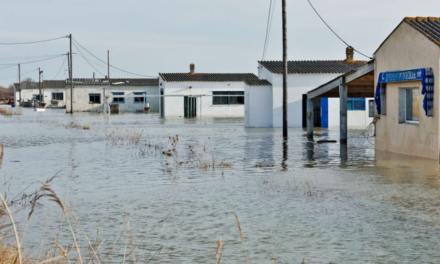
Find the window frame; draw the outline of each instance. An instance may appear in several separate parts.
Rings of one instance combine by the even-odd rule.
[[[243,91],[236,91],[231,90],[227,91],[213,91],[212,94],[212,105],[217,106],[240,106],[245,105],[245,92]],[[232,102],[230,98],[236,98],[236,101]],[[222,101],[220,102],[216,101],[216,99]],[[215,96],[217,95],[222,95],[220,96]]]
[[[125,104],[125,92],[112,92],[112,104]],[[115,99],[118,99],[118,101],[115,101]],[[122,99],[120,102],[119,99]],[[117,97],[114,96],[117,95]]]
[[[62,92],[52,92],[52,100],[59,101],[64,101],[64,93]],[[54,95],[61,95],[61,99],[56,99],[55,100]]]
[[[366,98],[348,98],[347,101],[347,111],[366,111]],[[363,102],[363,106],[362,109],[356,109],[355,104],[356,106],[355,102],[361,102],[361,101]],[[350,109],[349,104],[350,102],[352,106]]]
[[[143,104],[147,103],[147,96],[146,98],[147,92],[135,92],[133,93],[134,95],[134,104]],[[136,99],[143,99],[143,101],[136,101]]]
[[[398,90],[398,94],[399,106],[398,110],[399,118],[398,117],[399,124],[419,125],[420,123],[420,113],[422,113],[422,111],[420,111],[420,103],[419,106],[419,116],[418,120],[409,120],[407,119],[408,115],[408,109],[407,104],[408,100],[407,95],[408,95],[408,91],[411,90],[411,91],[416,90],[416,94],[420,94],[420,88],[418,87],[399,87]],[[415,108],[411,107],[412,111]],[[411,93],[412,94],[415,92]]]
[[[101,104],[102,102],[102,98],[100,93],[89,93],[89,104]],[[91,96],[99,96],[99,103],[97,102],[95,102],[91,100]]]

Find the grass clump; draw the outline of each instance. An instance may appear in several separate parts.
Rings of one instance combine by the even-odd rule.
[[[22,111],[21,109],[17,109],[7,108],[9,109],[4,108],[0,108],[0,115],[9,116],[18,115],[22,115]]]

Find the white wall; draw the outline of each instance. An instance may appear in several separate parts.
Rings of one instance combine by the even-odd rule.
[[[43,96],[44,102],[45,104],[46,102],[46,107],[52,107],[51,100],[52,102],[52,93],[56,92],[57,93],[63,93],[64,97],[63,96],[64,100],[59,100],[58,103],[58,107],[63,107],[65,106],[66,98],[66,89],[60,88],[42,88],[41,91]],[[22,89],[21,93],[21,97],[24,102],[28,100],[32,100],[34,96],[39,94],[39,89]],[[16,95],[17,100],[19,100],[20,96],[20,94],[17,90]]]
[[[288,117],[289,127],[302,128],[302,96],[308,92],[333,79],[339,76],[341,74],[289,74],[288,79],[288,107],[289,105]],[[282,99],[283,97],[282,92],[283,80],[281,74],[272,74],[273,98],[273,113],[272,117],[273,121],[273,127],[282,127]]]
[[[222,117],[244,117],[244,105],[212,105],[213,98],[211,96],[213,91],[244,91],[245,87],[245,82],[166,82],[160,78],[159,81],[162,85],[161,88],[164,88],[164,117],[184,117],[184,97],[179,95],[210,95],[201,98],[197,98],[197,116]],[[174,97],[168,96],[166,95],[178,95]]]
[[[365,128],[373,122],[373,118],[369,118],[369,108],[368,101],[374,98],[366,98],[366,111],[347,111],[347,123],[348,127],[353,128]],[[340,102],[339,98],[329,98],[329,127],[340,127]]]
[[[245,127],[273,127],[272,120],[272,86],[250,86],[246,85],[245,90],[246,99],[245,100],[245,109],[246,107],[245,116]]]
[[[152,86],[111,86],[110,88],[103,86],[75,86],[73,92],[73,106],[74,112],[103,112],[106,101],[106,97],[108,97],[107,102],[111,104],[113,95],[112,92],[124,92],[124,94],[125,102],[119,104],[121,114],[122,113],[134,113],[139,111],[143,111],[144,104],[140,103],[134,103],[134,92],[146,92],[147,96],[146,102],[150,104],[150,111],[153,113],[159,113],[159,97],[148,97],[150,95],[158,95],[159,93],[158,87]],[[101,104],[90,104],[89,99],[89,94],[93,94],[101,94]],[[66,99],[67,100],[66,111],[70,113],[70,90],[68,87]],[[104,88],[105,90],[105,97],[104,94]]]

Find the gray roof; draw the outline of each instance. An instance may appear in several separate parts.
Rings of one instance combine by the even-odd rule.
[[[415,29],[421,33],[427,38],[435,43],[440,46],[440,19],[437,17],[418,17],[414,18],[410,17],[407,17],[403,20]]]
[[[110,81],[111,85],[130,86],[159,86],[159,82],[158,78],[141,78],[137,79],[123,78],[117,78],[115,79],[111,78]],[[83,78],[74,78],[72,83],[76,86],[80,86],[82,85],[87,86],[91,86],[95,85],[100,86],[105,85],[109,85],[109,80],[107,79],[103,79]],[[69,78],[66,82],[66,84],[70,85],[70,81]]]
[[[39,83],[37,82],[23,82],[22,82],[20,87],[20,85],[19,83],[14,83],[14,85],[16,88],[16,90],[20,90],[21,87],[22,90],[25,89],[39,89]]]
[[[247,79],[249,80],[245,80],[245,83],[250,86],[271,86],[272,84],[268,81],[265,79]]]
[[[44,80],[42,87],[45,88],[66,88],[66,81],[64,80],[46,80],[45,82]]]
[[[164,81],[169,82],[243,82],[249,79],[258,79],[257,75],[250,73],[193,73],[195,74],[187,73],[160,73],[160,75]]]
[[[328,61],[323,60],[319,61],[288,61],[288,74],[303,74],[326,73],[339,73],[343,74],[357,69],[366,63],[366,61],[358,61],[350,62],[338,60],[332,60]],[[282,61],[259,61],[260,64],[271,72],[277,74],[282,74],[284,67]]]

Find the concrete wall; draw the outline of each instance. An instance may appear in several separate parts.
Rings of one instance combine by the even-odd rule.
[[[66,89],[60,88],[42,88],[41,91],[43,96],[44,102],[45,104],[46,102],[46,107],[52,107],[51,100],[52,102],[52,93],[56,92],[57,93],[63,93],[64,95],[64,100],[59,100],[58,103],[58,107],[63,107],[65,106],[66,98]],[[21,97],[23,101],[32,100],[34,96],[39,94],[39,89],[22,89],[21,93]],[[19,92],[17,90],[16,95],[17,100],[19,100],[20,96]]]
[[[245,102],[246,103],[245,108],[245,127],[272,127],[272,108],[273,110],[272,101],[272,86],[250,86],[246,85],[245,90],[246,99]]]
[[[288,83],[289,87],[288,92],[288,104],[289,108],[288,117],[289,127],[302,128],[302,95],[333,79],[341,74],[290,74],[288,77]],[[282,127],[282,94],[283,80],[281,74],[272,74],[273,96],[272,98],[273,102],[273,113],[272,117],[273,121],[273,127]],[[329,104],[329,115],[334,111]]]
[[[162,85],[161,88],[164,88],[164,117],[184,117],[184,97],[179,95],[209,95],[197,99],[197,116],[220,117],[244,117],[244,105],[213,105],[213,99],[211,95],[213,91],[244,91],[245,87],[245,82],[229,82],[231,83],[223,82],[166,82],[160,78],[159,81]],[[168,96],[166,95],[178,95],[174,97]]]
[[[146,102],[150,104],[150,111],[153,113],[159,113],[159,97],[148,97],[150,95],[158,95],[159,91],[158,87],[150,86],[111,86],[110,88],[103,86],[75,86],[73,92],[73,106],[74,112],[103,112],[105,108],[104,106],[107,102],[111,104],[113,95],[112,92],[124,92],[124,94],[125,102],[119,104],[121,114],[122,113],[133,113],[143,111],[144,104],[140,103],[134,103],[134,92],[146,92],[147,96]],[[89,101],[89,94],[101,94],[101,104],[91,104]],[[70,113],[70,87],[67,90],[66,103],[66,111]],[[104,88],[105,90],[105,97],[104,94]]]
[[[369,111],[368,101],[375,98],[366,98],[366,111],[356,110],[351,110],[347,111],[348,117],[347,124],[349,128],[357,128],[361,129],[365,128],[373,122],[373,118],[369,117]],[[340,102],[339,98],[329,98],[329,127],[340,127]]]
[[[439,87],[440,69],[440,48],[406,23],[402,23],[397,29],[376,53],[375,68],[376,66],[375,76],[376,84],[379,74],[382,72],[432,67],[434,71],[435,82],[434,95],[434,117],[426,117],[423,108],[423,96],[419,96],[420,114],[421,112],[419,125],[405,124],[399,124],[399,105],[398,88],[413,87],[417,87],[421,90],[421,81],[412,82],[394,83],[387,84],[386,93],[387,115],[381,115],[377,124],[376,139],[376,148],[381,150],[435,159],[439,159],[439,101],[440,91]]]

